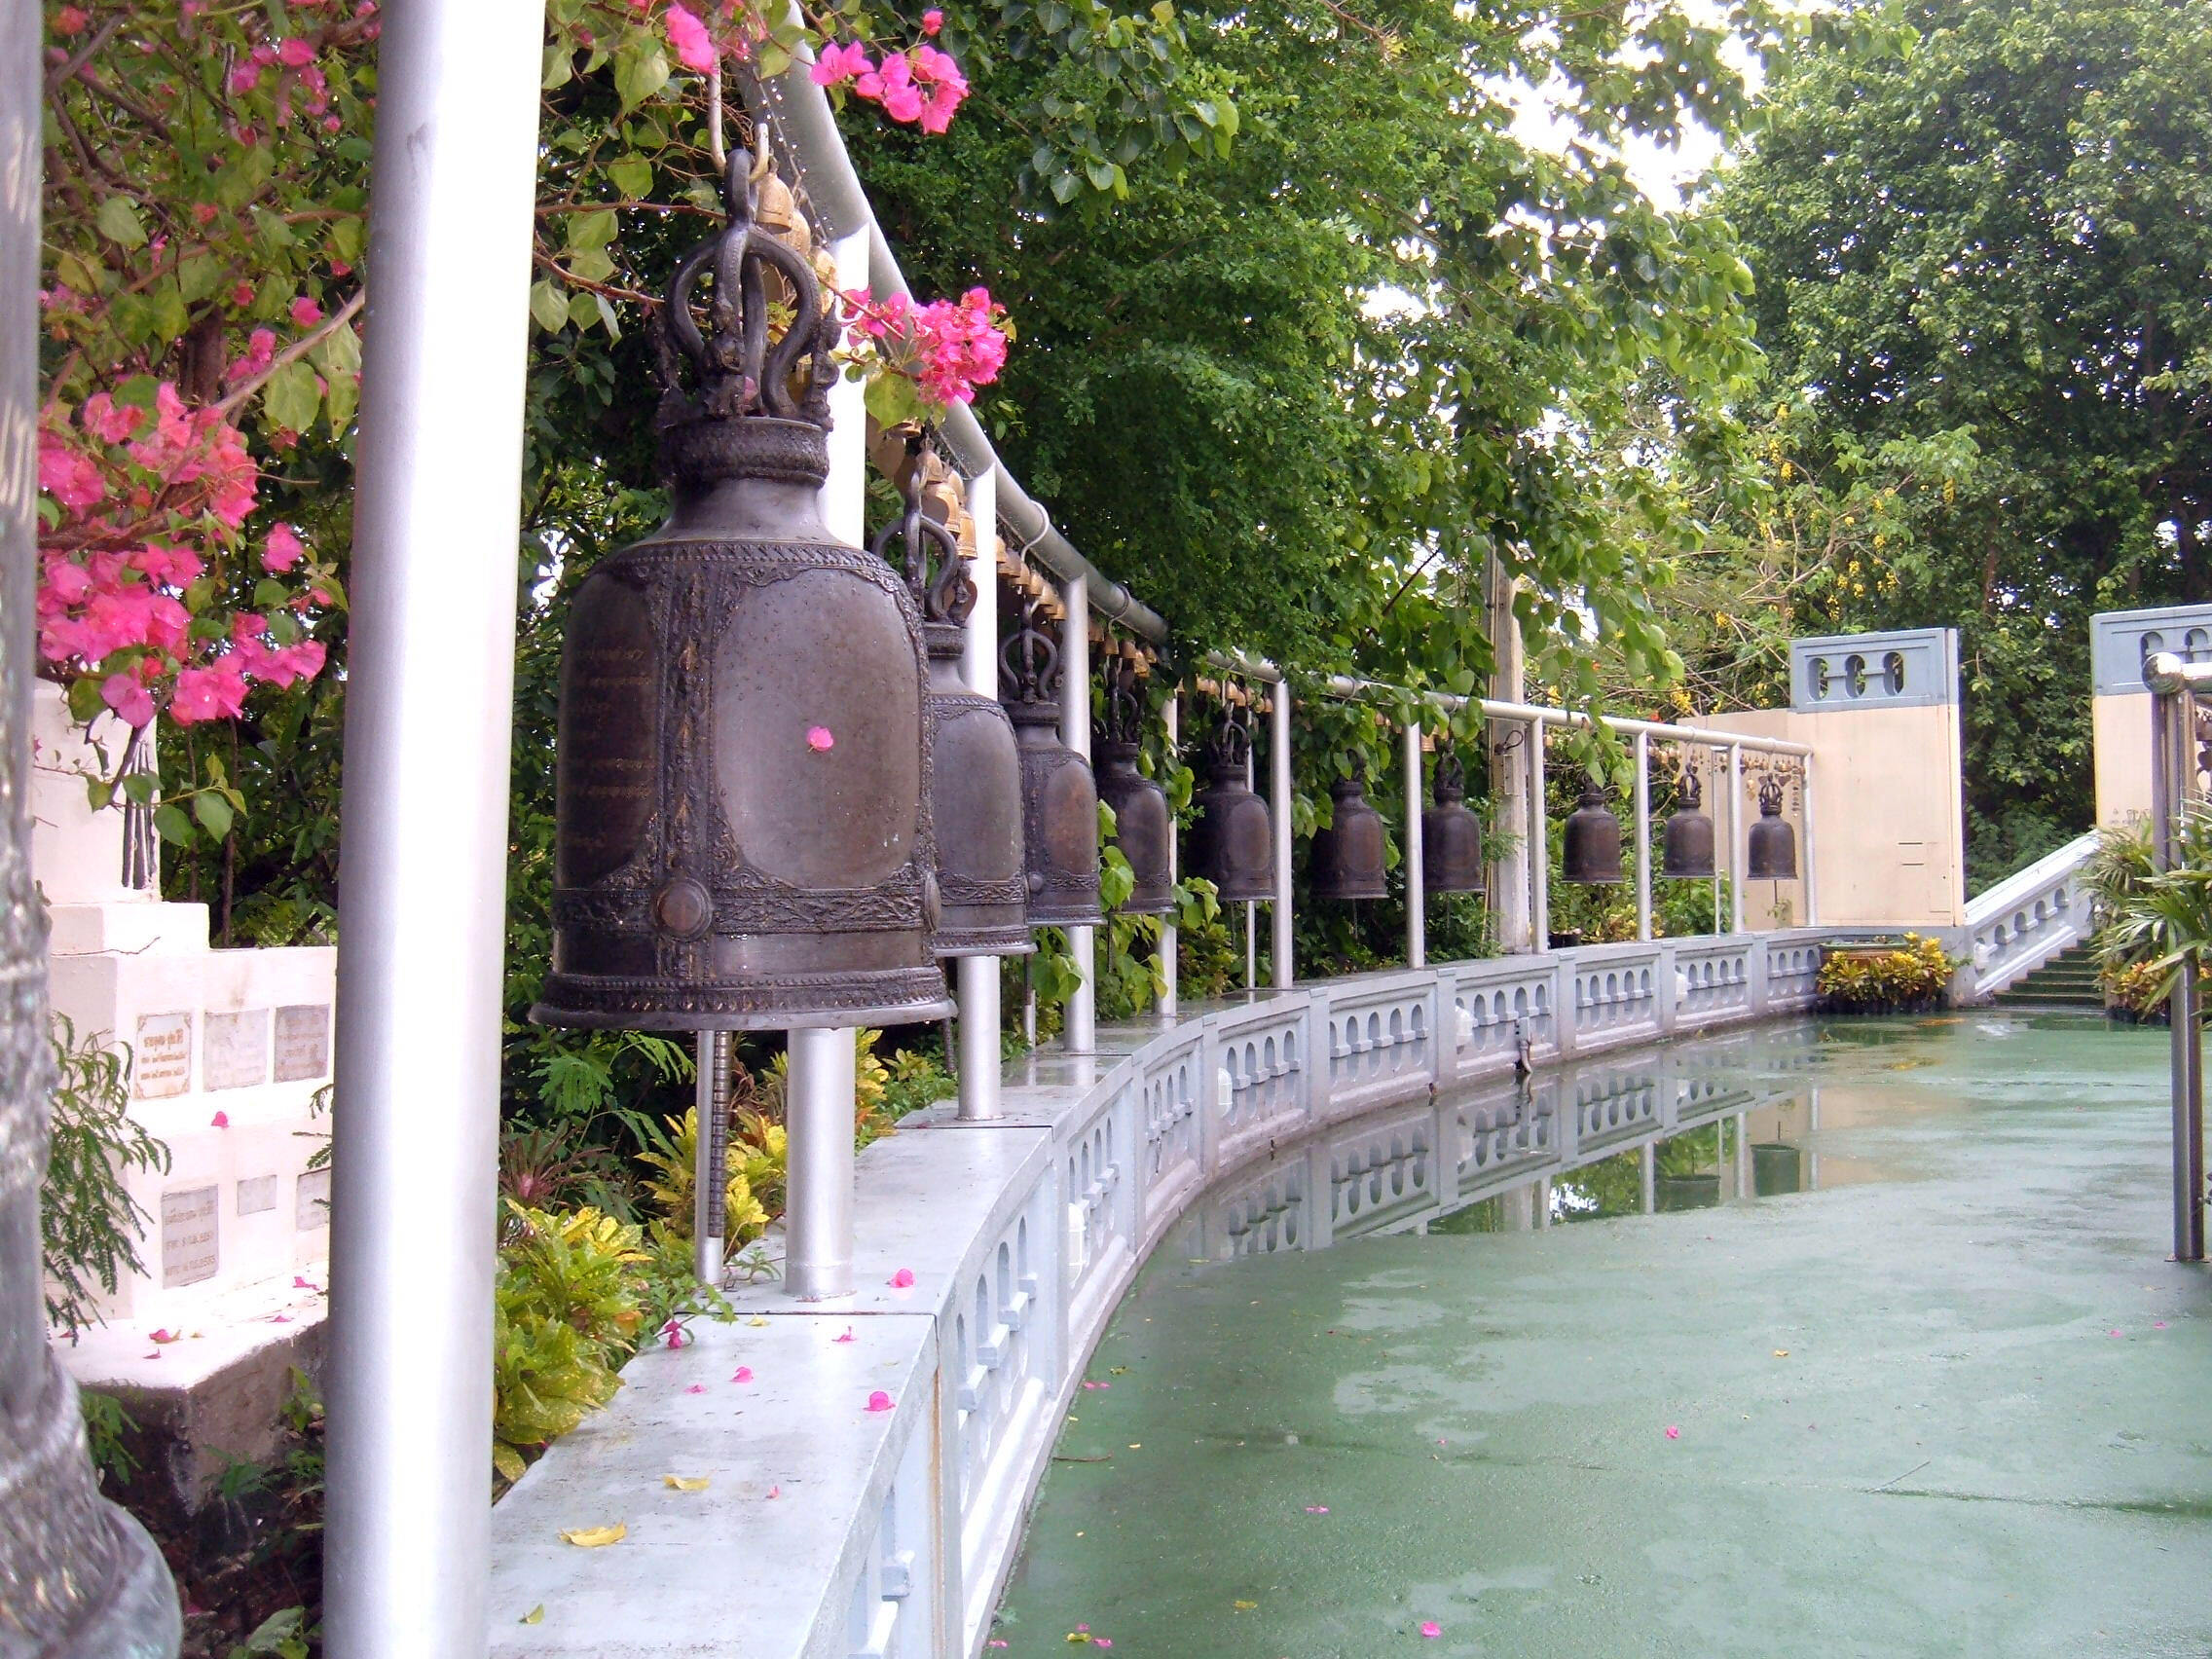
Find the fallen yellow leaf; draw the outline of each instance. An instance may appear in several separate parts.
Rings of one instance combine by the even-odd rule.
[[[1789,1357],[1789,1350],[1778,1348],[1773,1351],[1775,1357]]]
[[[765,1317],[756,1315],[748,1321],[750,1327],[765,1327],[770,1323]]]
[[[1258,1604],[1253,1602],[1239,1600],[1233,1603],[1234,1609],[1237,1611],[1255,1610]]]
[[[627,1524],[618,1522],[608,1526],[563,1530],[560,1534],[563,1540],[574,1546],[589,1548],[607,1546],[620,1541],[627,1536]]]
[[[1129,1443],[1127,1449],[1132,1451],[1141,1449],[1141,1443]]]
[[[664,1486],[680,1492],[692,1493],[708,1490],[710,1483],[710,1477],[683,1477],[672,1473],[664,1475]]]
[[[541,1623],[544,1617],[545,1611],[543,1604],[539,1604],[529,1612],[521,1617],[518,1622],[527,1625],[534,1625]]]

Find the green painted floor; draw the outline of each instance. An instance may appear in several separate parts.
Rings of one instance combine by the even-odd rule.
[[[1012,1659],[1111,1645],[1115,1659],[1350,1659],[1373,1655],[2205,1655],[2212,1652],[2212,1285],[2203,1269],[2170,1266],[2165,1035],[2081,1018],[1978,1014],[1825,1027],[1815,1060],[1738,1128],[1684,1135],[1656,1153],[1660,1194],[1724,1195],[1715,1207],[1604,1218],[1641,1205],[1635,1152],[1553,1187],[1548,1213],[1600,1218],[1527,1231],[1537,1201],[1495,1200],[1426,1235],[1354,1239],[1328,1250],[1195,1266],[1170,1240],[1122,1307],[1079,1392],[993,1636]],[[1732,1193],[1814,1182],[1821,1190],[1741,1199]]]

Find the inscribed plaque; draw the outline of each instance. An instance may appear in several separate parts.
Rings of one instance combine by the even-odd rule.
[[[142,1014],[137,1021],[132,1066],[133,1091],[137,1098],[156,1098],[183,1094],[190,1086],[192,1051],[192,1015],[188,1013]]]
[[[259,1213],[276,1209],[278,1198],[279,1176],[272,1175],[239,1180],[237,1191],[237,1211],[240,1215]]]
[[[203,1088],[211,1091],[258,1086],[269,1081],[270,1010],[261,1009],[230,1014],[209,1013],[205,1016],[203,1063]]]
[[[214,1277],[219,1266],[218,1187],[207,1187],[163,1193],[161,1206],[163,1272],[163,1286],[171,1289]]]
[[[278,1006],[275,1015],[275,1077],[277,1082],[308,1080],[323,1077],[329,1068],[330,1009],[328,1005]]]
[[[329,1202],[331,1187],[331,1173],[327,1168],[304,1173],[298,1177],[296,1189],[296,1231],[308,1231],[329,1226]]]

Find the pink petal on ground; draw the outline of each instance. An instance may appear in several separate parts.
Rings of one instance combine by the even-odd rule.
[[[806,734],[806,741],[810,749],[818,753],[826,752],[833,748],[834,738],[830,728],[820,725],[810,726]]]
[[[2116,1328],[2109,1331],[2109,1337],[2118,1338],[2122,1336],[2122,1330]]]
[[[227,1129],[231,1124],[226,1111],[217,1111],[210,1120],[211,1126],[221,1129]]]
[[[889,1393],[881,1389],[870,1392],[865,1409],[871,1413],[887,1412],[893,1410],[895,1402]]]
[[[1419,1629],[1420,1636],[1425,1639],[1435,1639],[1440,1638],[1442,1633],[1440,1625],[1435,1621],[1424,1621]]]
[[[833,1338],[833,1342],[842,1344],[854,1342],[856,1339],[852,1328],[849,1327],[839,1335]]]
[[[703,1384],[694,1383],[685,1389],[686,1394],[701,1394],[707,1391]]]
[[[916,1283],[915,1275],[911,1269],[902,1268],[896,1272],[888,1282],[892,1288],[903,1289],[912,1287]]]
[[[320,1287],[301,1276],[295,1275],[293,1282],[293,1288],[303,1289],[319,1293]]]
[[[2166,1321],[2161,1320],[2159,1321],[2155,1321],[2153,1325],[2153,1329],[2165,1329],[2169,1327]]]
[[[166,1327],[157,1329],[149,1334],[149,1340],[159,1345],[172,1343],[179,1340],[179,1334],[170,1331]]]
[[[1005,1648],[1010,1645],[1007,1641],[999,1639],[992,1639],[987,1641],[986,1646],[992,1648]]]
[[[1100,1637],[1093,1639],[1093,1645],[1102,1648],[1111,1648],[1114,1644],[1112,1639]]]
[[[769,1492],[766,1495],[768,1499],[775,1499],[780,1497],[780,1485],[776,1486],[772,1486]]]
[[[1324,1515],[1329,1513],[1328,1506],[1308,1505],[1305,1509],[1305,1513],[1315,1515]]]
[[[753,1380],[754,1374],[750,1366],[739,1366],[730,1381],[734,1383],[742,1383],[749,1382]]]
[[[279,1312],[270,1316],[270,1322],[278,1323],[287,1323],[292,1321],[290,1316]]]
[[[1676,1425],[1667,1425],[1664,1431],[1665,1437],[1670,1440],[1677,1440],[1680,1436],[1680,1428]]]

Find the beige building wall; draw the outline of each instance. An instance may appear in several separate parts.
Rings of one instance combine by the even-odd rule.
[[[2090,619],[2090,645],[2096,825],[2105,828],[2149,815],[2151,807],[2151,700],[2142,679],[2144,660],[2157,651],[2173,652],[2192,662],[2212,661],[2212,605],[2192,605],[2098,613]]]
[[[2092,699],[2096,823],[2100,828],[2119,825],[2149,815],[2152,798],[2151,766],[2151,699],[2148,693],[2096,694]]]

